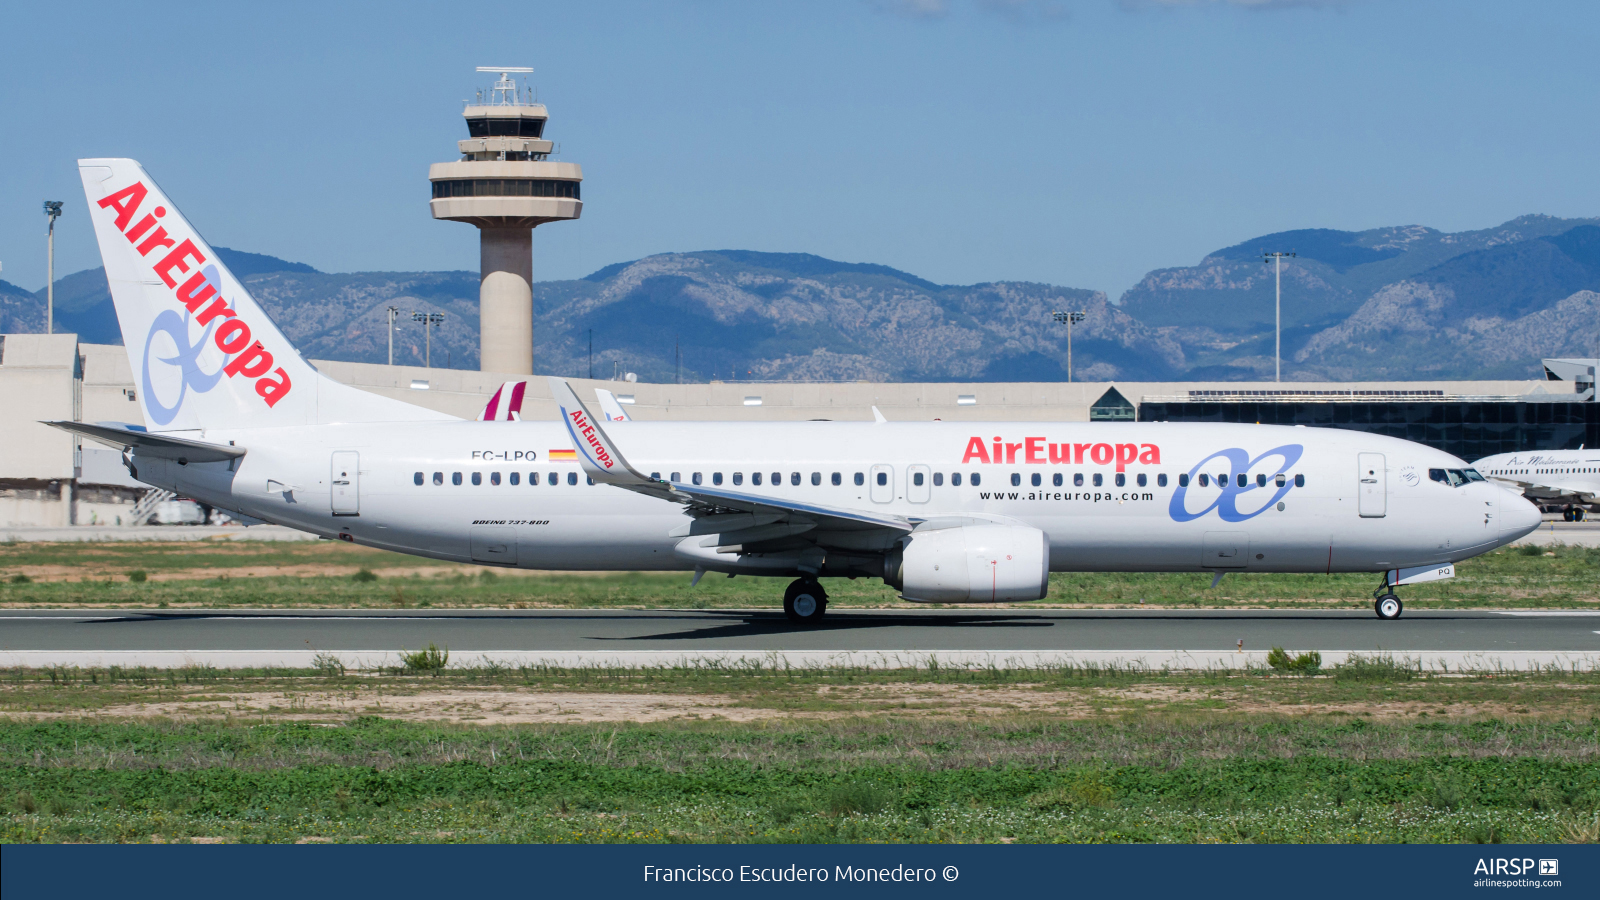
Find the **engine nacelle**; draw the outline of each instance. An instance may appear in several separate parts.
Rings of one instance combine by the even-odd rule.
[[[1049,570],[1049,537],[1039,529],[1020,525],[980,524],[916,532],[904,539],[898,549],[890,553],[885,566],[885,581],[900,590],[904,599],[923,602],[1003,602],[1041,600],[1047,595]]]

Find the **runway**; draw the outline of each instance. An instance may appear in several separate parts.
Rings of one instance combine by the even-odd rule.
[[[1387,652],[1447,669],[1561,665],[1589,670],[1600,664],[1600,611],[1513,612],[1418,610],[1386,623],[1368,611],[1136,610],[834,610],[820,628],[795,629],[775,610],[187,611],[0,611],[0,665],[309,666],[318,653],[335,655],[349,667],[397,665],[399,651],[435,644],[449,648],[454,663],[579,666],[714,664],[906,666],[1112,664],[1178,668],[1259,665],[1273,645],[1296,651],[1319,650],[1328,666],[1353,653]]]

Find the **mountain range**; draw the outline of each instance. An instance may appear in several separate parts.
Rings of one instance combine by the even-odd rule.
[[[1274,271],[1261,260],[1264,251],[1294,252],[1282,265],[1285,379],[1540,378],[1540,357],[1592,355],[1600,335],[1600,220],[1525,216],[1487,230],[1451,233],[1415,225],[1354,232],[1312,229],[1267,235],[1215,251],[1193,266],[1154,270],[1113,304],[1100,291],[1024,282],[940,285],[882,265],[838,262],[811,255],[728,250],[662,254],[606,267],[582,279],[534,284],[536,371],[576,375],[634,372],[643,380],[1050,381],[1066,379],[1067,331],[1051,317],[1056,310],[1082,310],[1088,317],[1073,329],[1074,376],[1083,380],[1255,380],[1272,378]],[[216,251],[307,357],[382,363],[387,355],[387,307],[396,306],[395,362],[420,365],[427,350],[413,312],[444,312],[445,320],[432,337],[434,366],[477,368],[477,272],[324,273],[304,264],[218,247]],[[121,343],[102,269],[64,276],[56,284],[56,326],[90,343]],[[0,333],[43,331],[44,296],[0,281]]]

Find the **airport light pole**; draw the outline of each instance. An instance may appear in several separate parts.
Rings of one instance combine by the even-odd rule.
[[[47,299],[46,334],[53,334],[53,237],[55,220],[62,214],[63,201],[43,201],[43,208],[47,218],[48,226],[47,249]]]
[[[395,322],[401,311],[396,307],[390,305],[387,309],[388,335],[388,365],[393,367],[393,348],[394,326]]]
[[[425,366],[431,369],[431,329],[441,325],[445,317],[443,313],[429,313],[413,312],[412,319],[422,324],[425,332]]]
[[[1292,250],[1286,253],[1279,251],[1267,252],[1263,250],[1263,263],[1272,262],[1275,267],[1276,294],[1275,305],[1275,383],[1281,382],[1281,262],[1285,257],[1296,258],[1296,253]]]
[[[1068,383],[1072,383],[1073,378],[1072,365],[1072,325],[1084,321],[1086,317],[1086,312],[1080,311],[1062,312],[1058,311],[1053,313],[1053,317],[1057,322],[1066,324],[1068,332],[1068,363],[1067,367]]]

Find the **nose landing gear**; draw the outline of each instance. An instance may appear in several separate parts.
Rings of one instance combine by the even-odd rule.
[[[784,611],[788,619],[794,624],[817,624],[821,622],[826,612],[827,594],[815,579],[801,578],[791,583],[786,590],[784,597]]]
[[[1400,598],[1392,592],[1387,592],[1376,598],[1374,606],[1376,614],[1380,619],[1389,620],[1398,619],[1403,611],[1403,604]]]
[[[1403,610],[1403,603],[1389,583],[1389,572],[1385,571],[1383,583],[1374,593],[1374,609],[1379,618],[1385,620],[1399,619]]]

